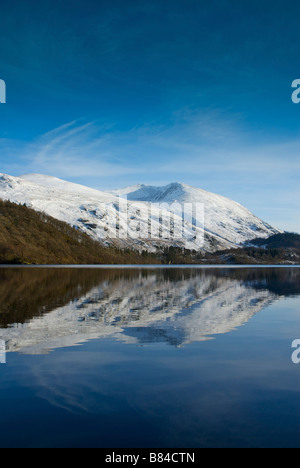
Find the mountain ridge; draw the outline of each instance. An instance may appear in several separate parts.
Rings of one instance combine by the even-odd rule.
[[[139,252],[133,249],[123,249],[104,246],[79,230],[73,228],[68,224],[23,205],[0,200],[0,264],[41,265],[67,265],[106,264],[117,265],[136,264],[143,265],[176,265],[203,264],[208,265],[223,264],[284,265],[298,265],[300,260],[300,235],[289,233],[273,235],[267,239],[255,239],[243,247],[208,253],[165,245],[157,253],[150,253],[145,250]]]
[[[258,237],[267,238],[282,231],[261,220],[240,204],[225,197],[218,195],[177,182],[162,187],[148,186],[140,184],[118,190],[102,191],[65,181],[54,177],[37,174],[31,174],[15,177],[0,173],[0,198],[16,203],[24,203],[35,210],[67,223],[107,246],[111,245],[143,251],[156,252],[160,249],[169,246],[207,252],[240,247],[245,242]],[[204,224],[200,215],[186,217],[181,208],[187,204],[204,207]],[[181,237],[172,237],[170,218],[173,224],[185,226]],[[125,211],[120,210],[122,198],[128,199]],[[157,236],[149,236],[149,221]],[[145,212],[151,208],[151,219],[145,217]],[[138,229],[142,234],[137,235]]]

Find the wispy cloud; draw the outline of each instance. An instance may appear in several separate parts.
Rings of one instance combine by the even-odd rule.
[[[115,154],[113,145],[109,143],[110,138],[107,133],[108,129],[104,127],[97,127],[94,122],[73,121],[48,132],[30,143],[23,143],[23,147],[15,148],[15,151],[19,153],[18,157],[19,163],[10,162],[4,166],[7,172],[21,173],[28,172],[42,173],[64,178],[103,177],[126,174],[134,172],[132,168],[130,169],[125,165],[118,162]]]
[[[18,143],[14,149],[13,143],[2,139],[2,154],[7,150],[17,152],[19,163],[9,162],[4,165],[7,171],[16,172],[17,168],[22,172],[40,172],[65,178],[88,177],[113,177],[119,175],[129,175],[144,180],[150,177],[155,184],[155,179],[181,177],[187,179],[210,173],[225,178],[232,174],[238,184],[237,174],[250,183],[253,176],[273,181],[286,175],[292,176],[300,171],[299,153],[300,149],[300,140],[282,141],[276,142],[263,140],[261,135],[256,135],[245,131],[238,119],[229,119],[215,112],[192,112],[175,116],[173,121],[163,126],[156,126],[150,123],[124,131],[119,130],[112,124],[100,124],[94,121],[77,120],[65,124],[48,132],[29,143]]]

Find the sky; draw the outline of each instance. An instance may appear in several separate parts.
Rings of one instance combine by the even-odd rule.
[[[296,0],[113,0],[0,0],[1,12],[0,51],[0,78],[6,82],[6,104],[0,104],[0,172],[16,176],[29,173],[41,173],[100,189],[113,189],[141,183],[155,185],[181,182],[228,197],[244,205],[256,215],[275,226],[289,231],[300,232],[300,105],[292,102],[292,82],[300,77],[300,2]]]

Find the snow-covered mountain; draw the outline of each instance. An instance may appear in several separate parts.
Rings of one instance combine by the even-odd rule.
[[[240,244],[249,239],[257,237],[267,237],[280,231],[259,219],[243,206],[225,197],[183,184],[179,183],[173,183],[163,187],[158,187],[139,185],[118,191],[112,191],[114,195],[126,196],[128,200],[133,201],[151,202],[160,204],[165,203],[171,204],[177,202],[181,204],[187,203],[196,204],[200,203],[204,205],[204,227],[206,232],[221,239],[228,241],[233,244]]]
[[[246,241],[259,237],[266,238],[281,231],[262,221],[241,205],[227,198],[182,184],[175,183],[162,187],[139,185],[120,190],[106,192],[93,189],[48,176],[33,174],[16,177],[0,174],[0,198],[23,204],[68,223],[107,245],[113,245],[153,251],[162,246],[170,245],[211,252],[217,250],[237,247]]]

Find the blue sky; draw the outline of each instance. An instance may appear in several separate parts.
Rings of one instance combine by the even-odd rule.
[[[300,232],[299,200],[300,146],[300,105],[291,103],[292,81],[300,77],[300,3],[295,0],[142,0],[42,0],[12,0],[1,3],[0,78],[6,81],[8,103],[0,105],[0,171],[16,176],[26,173],[44,173],[101,189],[115,188],[138,183],[161,185],[176,181],[182,182],[229,197],[243,204],[261,218],[283,229]]]

